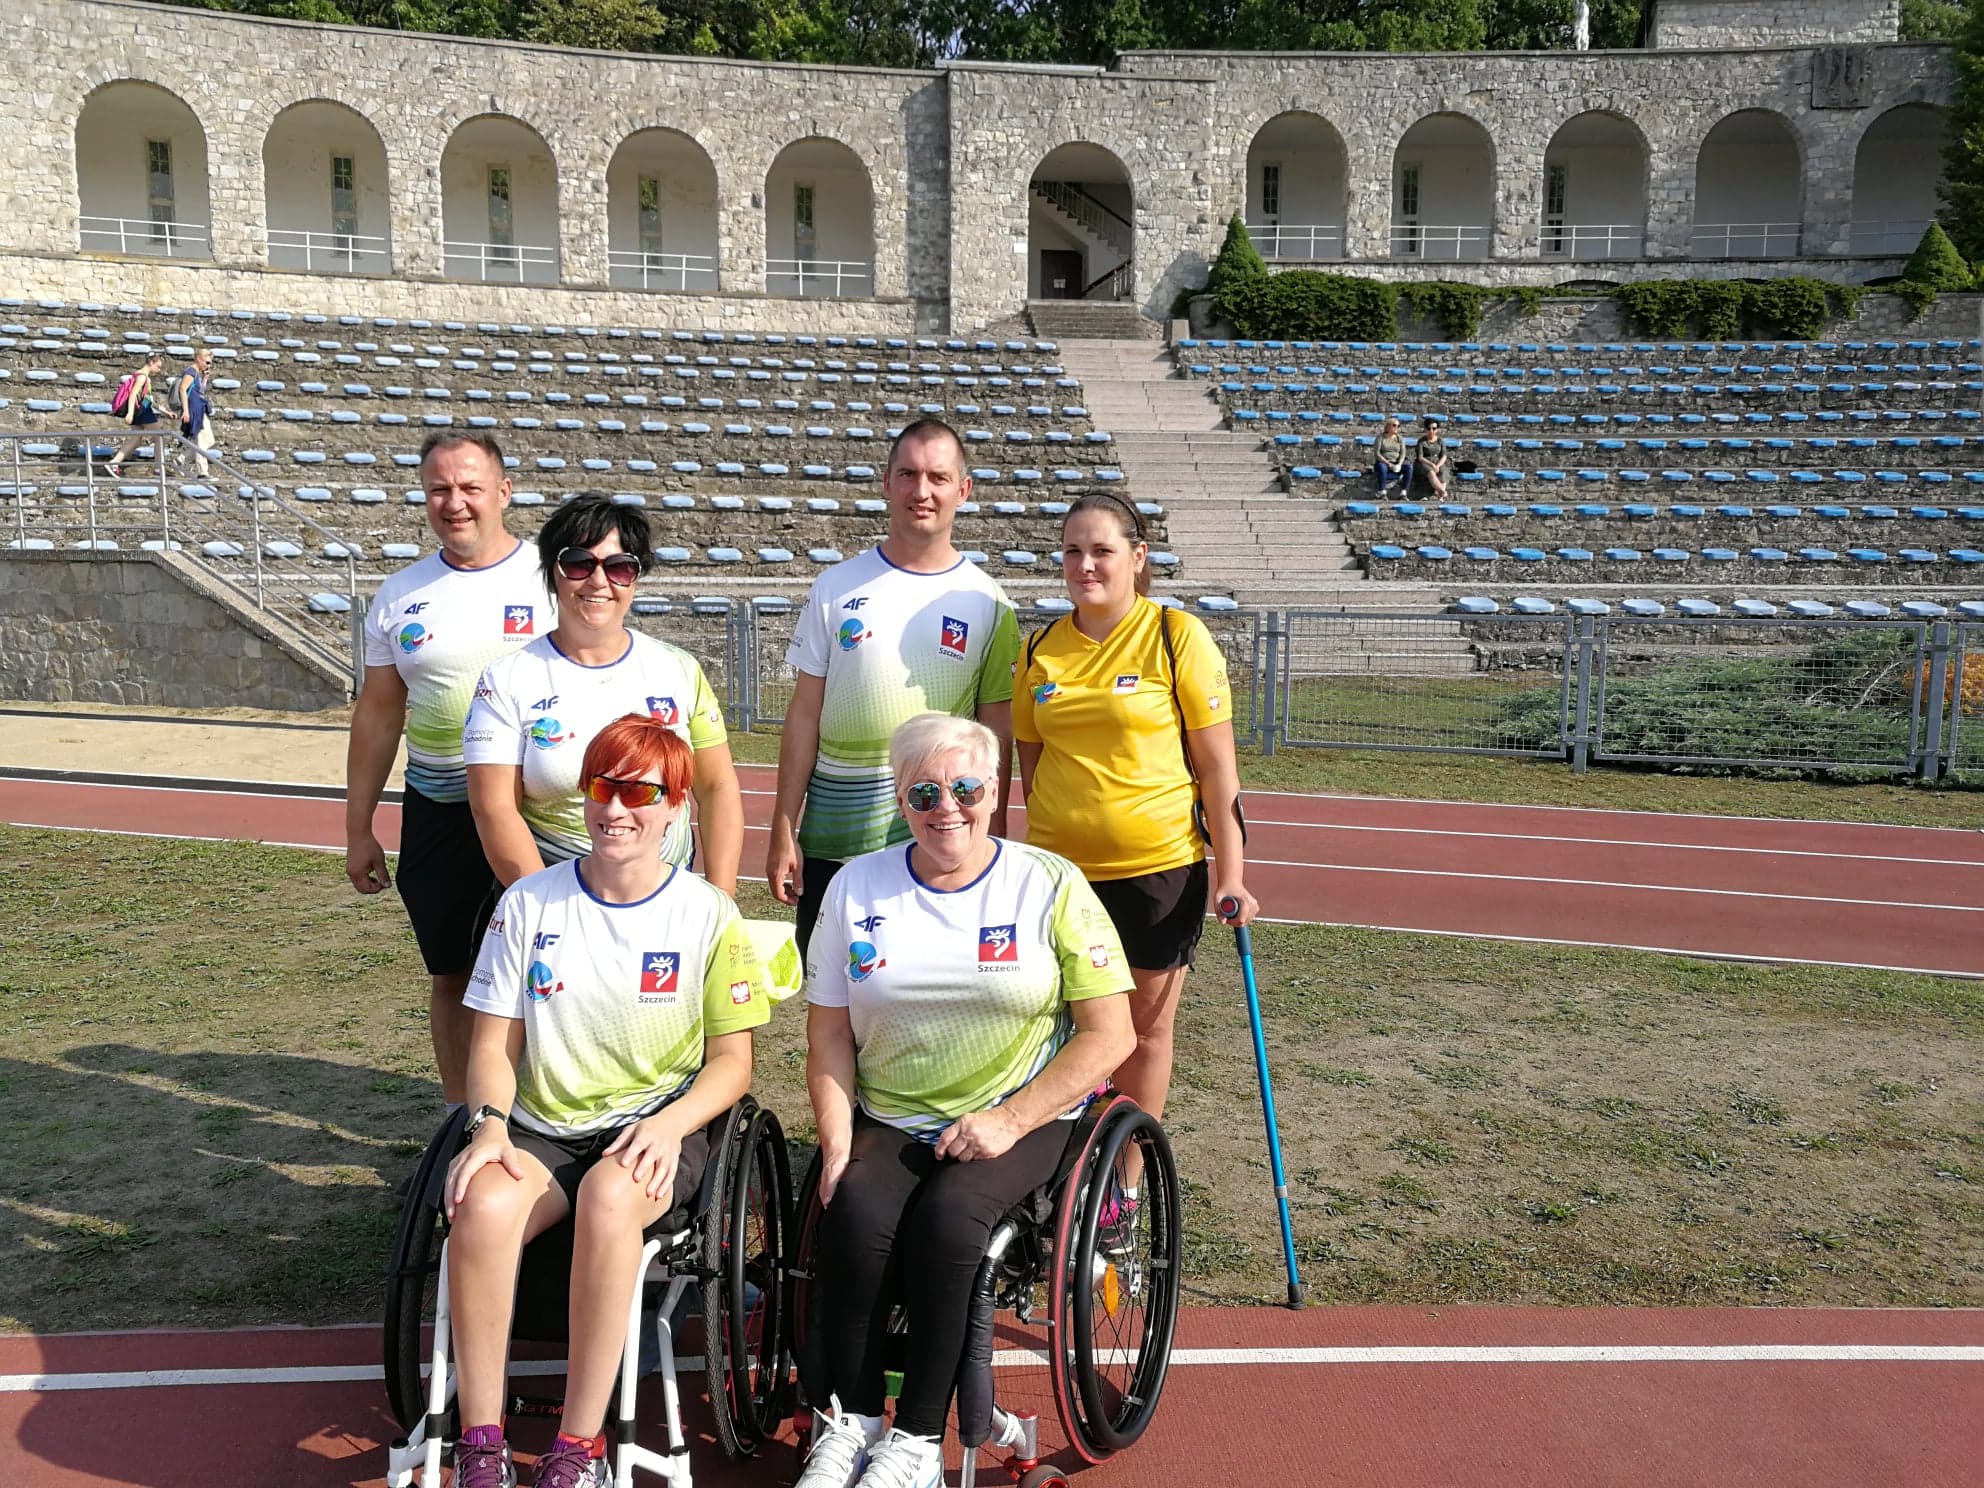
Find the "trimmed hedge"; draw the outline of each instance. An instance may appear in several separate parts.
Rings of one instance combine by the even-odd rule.
[[[1358,341],[1385,341],[1397,338],[1396,308],[1399,288],[1381,281],[1307,270],[1292,270],[1228,284],[1215,298],[1215,312],[1243,338]]]

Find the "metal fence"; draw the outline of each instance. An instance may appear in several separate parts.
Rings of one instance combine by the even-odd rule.
[[[1952,650],[1949,685],[1944,703],[1949,721],[1948,748],[1948,771],[1955,778],[1984,782],[1984,624],[1957,625]]]

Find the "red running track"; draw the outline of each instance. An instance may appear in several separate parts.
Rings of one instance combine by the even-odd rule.
[[[1131,1452],[1076,1475],[1081,1488],[1188,1482],[1218,1488],[1308,1484],[1367,1488],[1513,1488],[1544,1483],[1626,1488],[1740,1484],[1747,1488],[1975,1488],[1984,1456],[1984,1313],[1883,1311],[1420,1309],[1386,1308],[1189,1310],[1182,1318],[1176,1359],[1152,1430]],[[218,1482],[324,1488],[380,1484],[390,1423],[379,1378],[375,1328],[0,1338],[0,1420],[7,1482],[35,1488],[94,1488],[107,1483],[199,1488]],[[725,1488],[791,1483],[794,1458],[782,1445],[737,1468],[722,1461],[691,1375],[684,1386],[696,1479]],[[998,1371],[998,1395],[1009,1408],[1038,1410],[1049,1456],[1070,1468],[1043,1367],[1022,1360]],[[143,1372],[221,1368],[251,1371],[227,1383],[176,1383]],[[512,1431],[524,1452],[543,1445],[550,1423],[532,1419]],[[1008,1325],[997,1342],[1009,1360],[1041,1339]]]
[[[1270,918],[1572,944],[1616,945],[1727,957],[1831,963],[1984,977],[1984,891],[1984,833],[1959,830],[1276,793],[1248,793],[1250,884]],[[342,806],[338,801],[276,794],[85,785],[57,780],[0,779],[0,818],[19,824],[269,841],[327,848],[342,846]],[[767,766],[742,766],[747,815],[746,872],[760,864],[773,775]],[[390,848],[397,840],[397,808],[380,811],[380,837]]]

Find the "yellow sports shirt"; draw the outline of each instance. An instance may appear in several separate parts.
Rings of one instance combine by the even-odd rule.
[[[1073,860],[1091,880],[1122,879],[1184,866],[1205,856],[1192,816],[1195,787],[1184,757],[1179,711],[1188,730],[1204,728],[1229,718],[1231,699],[1224,659],[1202,622],[1182,612],[1170,613],[1170,634],[1177,665],[1176,705],[1160,627],[1163,610],[1142,597],[1105,640],[1097,642],[1080,633],[1071,616],[1057,621],[1041,637],[1029,662],[1024,653],[1011,704],[1015,740],[1043,746],[1027,804],[1027,842]]]

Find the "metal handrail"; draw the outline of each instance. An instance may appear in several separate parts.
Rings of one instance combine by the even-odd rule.
[[[1798,256],[1802,224],[1794,223],[1696,223],[1692,229],[1691,252],[1695,258],[1789,258]],[[1737,246],[1752,241],[1757,245],[1754,249]]]
[[[1455,260],[1462,259],[1462,248],[1487,245],[1491,228],[1486,224],[1428,224],[1395,222],[1391,229],[1392,256]]]
[[[1311,261],[1337,260],[1343,257],[1344,227],[1340,224],[1307,225],[1269,223],[1247,225],[1248,233],[1265,259],[1276,260]]]
[[[1543,256],[1593,259],[1632,258],[1644,256],[1644,228],[1634,224],[1615,225],[1551,222],[1546,218],[1540,226],[1539,251]]]
[[[1134,234],[1134,224],[1074,183],[1055,181],[1034,181],[1031,187],[1037,194],[1073,219],[1093,236],[1122,251],[1125,246],[1119,227]]]
[[[638,276],[638,287],[644,290],[663,289],[687,290],[692,276],[698,279],[698,288],[717,289],[718,283],[716,259],[711,255],[672,253],[638,250],[610,250],[607,256],[610,274],[631,271]]]
[[[1085,300],[1091,298],[1096,290],[1106,286],[1108,292],[1099,298],[1111,301],[1119,301],[1129,297],[1131,293],[1132,260],[1126,259],[1084,286],[1081,298]]]
[[[348,234],[302,229],[269,228],[264,235],[265,247],[271,267],[286,268],[300,267],[309,272],[319,271],[319,254],[327,261],[328,271],[389,273],[391,268],[387,237],[380,235]],[[301,257],[300,265],[292,259],[298,253]],[[363,259],[367,266],[362,271],[358,266]]]
[[[192,440],[162,426],[147,431],[161,469],[153,480],[109,476],[98,447],[118,442],[132,431],[120,424],[111,428],[0,430],[6,452],[0,463],[10,467],[16,550],[69,539],[76,528],[59,505],[43,504],[42,515],[53,519],[28,528],[27,504],[46,485],[58,499],[81,495],[85,537],[70,547],[103,551],[111,532],[154,543],[251,601],[256,609],[283,614],[297,643],[341,676],[350,673],[348,615],[311,612],[308,595],[339,592],[355,613],[360,609],[357,561],[362,545],[325,527],[266,481],[249,475],[212,447],[203,450]],[[332,571],[284,568],[295,560],[270,549],[281,538],[265,538],[264,517],[278,513],[288,519],[297,535],[314,534],[325,545],[342,549],[342,559],[320,554],[320,561],[342,562],[342,586]],[[156,524],[129,521],[133,508],[119,504],[112,508],[121,521],[109,521],[103,505],[121,493],[150,494],[156,490]],[[248,534],[224,516],[228,486],[248,507]],[[209,463],[207,477],[168,479],[167,465],[178,464],[184,473],[201,456]],[[22,457],[27,445],[52,445],[57,453]],[[208,552],[208,543],[232,545],[236,553]],[[302,595],[302,603],[280,604],[282,598]],[[36,479],[55,462],[49,477]]]
[[[450,277],[468,277],[455,269],[456,261],[466,261],[473,267],[475,278],[482,282],[507,278],[523,283],[525,269],[549,268],[554,278],[557,270],[557,249],[552,246],[523,244],[505,244],[443,240],[444,274]]]
[[[83,251],[114,252],[139,256],[192,257],[211,257],[209,224],[85,215],[79,218],[80,244]]]
[[[832,285],[822,297],[840,298],[849,295],[848,283],[865,284],[872,280],[872,263],[864,261],[785,258],[766,260],[765,274],[768,293],[780,293],[771,287],[773,280],[793,280],[796,286],[792,294],[805,298],[809,279]],[[856,289],[853,293],[866,293],[870,291]]]
[[[1856,254],[1911,254],[1934,219],[1925,218],[1912,220],[1856,220],[1849,223],[1849,252]]]

